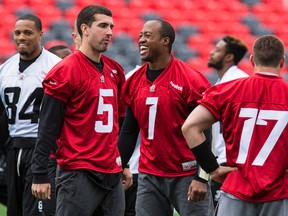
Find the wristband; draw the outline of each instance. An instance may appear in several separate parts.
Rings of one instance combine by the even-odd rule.
[[[198,164],[197,167],[197,173],[194,177],[194,181],[195,180],[199,181],[203,183],[207,183],[209,181],[210,177],[210,175],[205,172]]]
[[[209,183],[207,182],[209,181],[202,178],[197,175],[195,175],[193,179],[194,180],[207,184],[205,183]]]
[[[130,168],[130,165],[128,164],[126,164],[124,168]]]
[[[216,158],[212,152],[208,142],[206,141],[204,141],[204,142],[197,146],[191,149],[191,150],[195,157],[197,161],[202,168],[206,173],[210,173],[218,168],[219,166],[217,162]]]

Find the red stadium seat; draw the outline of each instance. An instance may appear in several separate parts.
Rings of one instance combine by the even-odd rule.
[[[14,30],[14,26],[17,18],[14,14],[5,14],[5,15],[1,17],[1,22],[4,25],[0,28],[10,29],[10,31],[13,31]],[[1,24],[0,25],[1,27]]]
[[[74,0],[75,6],[80,6],[78,7],[82,8],[88,5],[97,3],[98,4],[104,4],[102,3],[106,0],[96,0],[98,1],[92,0]]]
[[[238,36],[246,35],[250,35],[250,28],[247,26],[239,22],[237,22],[231,23],[233,22],[229,23],[226,27],[226,34],[230,34],[235,36],[240,35]]]
[[[5,61],[5,60],[11,56],[16,53],[16,48],[14,42],[13,42],[10,40],[6,38],[7,39],[2,39],[0,45],[1,55],[1,59]]]
[[[51,6],[45,6],[45,8],[43,11],[43,7],[34,5],[33,8],[42,21],[44,27],[50,26],[51,23],[56,21],[57,20],[62,18],[62,11],[59,9],[55,7],[50,5]]]
[[[45,7],[48,6],[54,6],[54,8],[56,4],[55,3],[56,0],[27,0],[27,5],[28,5],[32,7],[37,7],[42,6],[42,9],[45,5]]]
[[[178,4],[177,7],[181,12],[186,11],[190,11],[190,15],[191,15],[191,11],[195,12],[196,11],[201,10],[202,6],[202,5],[199,1],[183,0],[181,2],[181,4]],[[192,15],[191,17],[193,17]],[[194,16],[194,13],[193,14]]]
[[[196,69],[200,72],[204,74],[208,74],[214,71],[212,70],[214,69],[208,68],[207,63],[208,59],[198,58],[192,58],[187,61],[187,64]]]
[[[26,0],[2,0],[2,3],[4,7],[17,9],[17,8],[26,6],[27,3]]]
[[[206,64],[210,51],[214,46],[214,42],[218,40],[225,35],[229,34],[240,38],[247,43],[250,52],[256,37],[250,32],[251,25],[248,29],[248,24],[242,24],[241,20],[249,14],[255,16],[260,21],[259,25],[263,25],[273,30],[274,34],[281,38],[284,43],[288,45],[288,39],[286,39],[288,34],[288,6],[284,4],[284,0],[263,0],[259,3],[252,5],[247,4],[240,0],[192,0],[181,0],[181,3],[177,0],[157,0],[96,0],[68,0],[74,2],[70,6],[62,10],[56,6],[57,0],[0,0],[0,13],[3,19],[0,25],[0,38],[5,38],[5,40],[11,40],[16,19],[15,14],[22,8],[28,8],[33,9],[42,20],[43,28],[48,31],[50,30],[50,24],[65,17],[72,29],[77,16],[81,9],[87,5],[92,4],[101,4],[105,5],[112,10],[115,26],[113,30],[114,36],[123,32],[132,36],[136,43],[138,42],[139,33],[144,23],[144,20],[150,17],[148,13],[152,11],[151,18],[156,17],[162,18],[172,24],[175,29],[186,24],[197,28],[197,34],[191,34],[191,36],[185,37],[187,46],[197,51],[199,58],[195,60],[190,60],[202,71],[209,71]],[[13,43],[13,50],[10,43],[8,50],[16,51]],[[250,63],[244,62],[244,66],[250,67]],[[0,61],[3,60],[1,52],[0,57]]]
[[[81,9],[79,6],[73,6],[75,7],[71,7],[67,9],[67,10],[63,12],[63,17],[70,23],[71,27],[74,27],[74,23],[77,18],[78,13],[82,10]]]
[[[251,75],[252,75],[254,70],[253,69],[253,68],[249,59],[244,59],[239,62],[238,67],[248,74]]]

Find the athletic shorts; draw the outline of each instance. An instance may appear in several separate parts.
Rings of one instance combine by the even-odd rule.
[[[232,216],[230,215],[237,216],[272,216],[287,216],[288,214],[288,198],[275,201],[267,202],[256,202],[258,203],[244,201],[232,195],[222,191],[221,194],[218,204],[217,208],[217,212],[215,212],[215,216]]]
[[[213,205],[211,192],[209,184],[207,184],[208,188],[205,200],[197,202],[187,201],[188,196],[187,196],[189,187],[194,176],[190,176],[171,178],[160,177],[143,173],[139,173],[138,178],[138,186],[136,202],[136,215],[139,216],[160,216],[158,215],[172,216],[174,208],[182,216],[209,216],[213,215]]]

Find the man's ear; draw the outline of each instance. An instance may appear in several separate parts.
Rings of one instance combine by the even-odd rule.
[[[228,61],[233,61],[234,58],[234,54],[230,53],[225,55],[225,60]]]
[[[80,29],[81,27],[82,35],[87,35],[88,33],[87,28],[88,30],[88,26],[87,25],[83,23],[82,25],[81,23]]]
[[[282,67],[284,66],[286,61],[285,60],[286,58],[284,54],[282,58],[281,57],[280,68],[284,68]]]
[[[170,40],[168,37],[166,37],[162,38],[163,43],[162,41],[163,45],[167,46],[169,44]]]
[[[254,68],[255,64],[254,59],[254,57],[251,53],[249,60],[250,58],[250,62],[253,68]]]

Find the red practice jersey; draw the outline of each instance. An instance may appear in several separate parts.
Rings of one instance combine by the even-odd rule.
[[[67,170],[84,169],[88,169],[104,173],[116,173],[121,171],[121,161],[117,146],[119,127],[118,117],[119,115],[119,106],[120,90],[125,80],[124,72],[121,66],[111,59],[102,55],[101,59],[104,65],[102,73],[79,51],[78,51],[64,59],[51,70],[43,82],[44,89],[44,93],[64,102],[66,106],[64,122],[60,136],[57,140],[58,149],[56,153],[57,161],[61,168]]]
[[[257,73],[249,78],[243,78],[238,80],[216,85],[207,91],[200,103],[210,110],[217,120],[222,121],[222,129],[226,147],[228,165],[234,167],[238,167],[238,170],[229,174],[223,184],[221,189],[243,200],[254,202],[263,202],[276,200],[288,197],[288,175],[287,171],[288,167],[288,130],[287,126],[288,116],[288,85],[281,77],[261,73]]]
[[[163,177],[173,177],[190,175],[195,173],[196,169],[196,160],[182,134],[181,127],[189,114],[189,108],[196,106],[198,101],[202,96],[202,94],[210,85],[207,79],[199,72],[186,65],[187,64],[173,57],[170,63],[166,68],[157,78],[153,83],[147,79],[146,74],[148,63],[144,65],[131,76],[126,82],[123,89],[123,97],[125,102],[132,110],[139,124],[141,137],[139,171]]]

